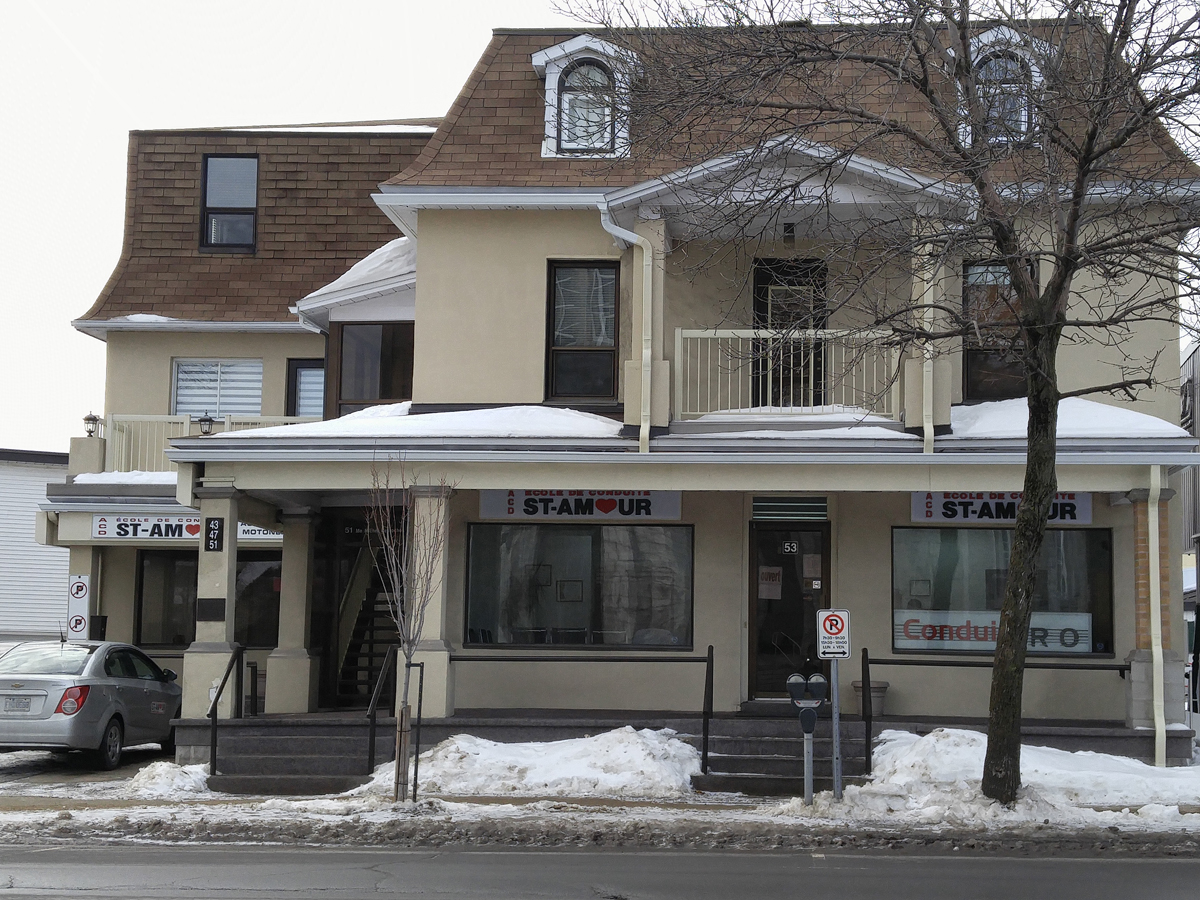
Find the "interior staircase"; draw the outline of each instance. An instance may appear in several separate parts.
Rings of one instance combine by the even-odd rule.
[[[399,638],[395,623],[391,615],[386,594],[372,592],[370,596],[364,598],[359,610],[339,672],[336,696],[337,705],[342,708],[364,708],[368,706],[389,648],[398,643]],[[392,700],[395,684],[390,678],[381,696],[380,709],[393,709]]]

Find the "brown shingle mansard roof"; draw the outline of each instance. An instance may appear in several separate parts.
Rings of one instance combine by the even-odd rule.
[[[130,134],[124,242],[117,267],[84,319],[110,319],[142,312],[174,318],[226,322],[295,322],[287,308],[298,299],[336,278],[369,253],[396,236],[395,228],[370,200],[379,183],[411,163],[428,140],[428,127],[392,133],[368,126],[359,134],[313,126],[313,131],[270,131],[221,129],[185,131],[135,131]],[[257,154],[259,161],[257,244],[255,254],[200,251],[202,159],[207,154]],[[408,120],[407,125],[436,125],[437,120]]]
[[[440,127],[411,166],[383,184],[386,191],[389,186],[560,187],[621,187],[658,177],[700,159],[674,160],[640,158],[630,167],[613,161],[540,157],[545,127],[545,87],[532,66],[531,55],[587,32],[559,30],[497,30]],[[839,67],[842,83],[866,86],[860,102],[883,110],[906,112],[918,130],[933,129],[925,106],[873,71],[850,72],[850,64]],[[1160,125],[1141,134],[1127,149],[1128,157],[1168,178],[1200,178],[1200,168],[1186,157]],[[874,157],[918,172],[929,171],[929,160],[918,158],[911,149],[879,145]],[[1053,35],[1060,24],[1056,20],[1038,20],[1030,26]],[[831,132],[827,139],[836,144],[846,137]],[[809,131],[805,136],[810,141],[819,137]],[[828,31],[831,26],[817,26],[816,31]]]

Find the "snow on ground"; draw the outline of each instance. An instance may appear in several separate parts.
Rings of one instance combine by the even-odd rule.
[[[344,437],[409,438],[455,437],[460,438],[612,438],[619,435],[623,425],[613,419],[568,409],[533,406],[517,406],[478,410],[409,415],[411,403],[404,402],[373,407],[332,420],[222,433],[221,438],[340,438]]]
[[[943,728],[922,736],[900,731],[884,731],[874,753],[874,778],[868,785],[846,787],[843,804],[836,804],[829,793],[820,794],[810,808],[797,798],[778,807],[778,815],[875,823],[963,826],[981,828],[1049,822],[1056,825],[1104,825],[1116,821],[1127,827],[1153,828],[1167,826],[1200,827],[1200,814],[1180,814],[1178,805],[1200,806],[1200,767],[1156,768],[1132,759],[1087,751],[1068,752],[1050,748],[1023,746],[1021,758],[1022,785],[1017,803],[1008,809],[985,797],[979,789],[987,736],[975,731]]]
[[[1059,438],[1083,438],[1106,437],[1131,438],[1185,438],[1189,436],[1186,431],[1159,418],[1129,409],[1076,397],[1064,399],[1059,402],[1057,433]],[[1024,398],[965,406],[951,407],[952,435],[957,438],[1025,438],[1028,418],[1027,402]]]
[[[77,484],[140,484],[173,485],[177,484],[177,471],[135,471],[121,472],[81,473],[74,476],[73,481]]]
[[[166,761],[159,761],[150,764],[138,771],[129,781],[128,790],[133,795],[146,798],[168,799],[184,799],[208,793],[207,782],[208,775],[207,764],[182,766]]]
[[[674,798],[691,793],[690,776],[700,772],[699,751],[675,737],[672,730],[637,730],[628,726],[591,737],[550,742],[500,743],[465,734],[452,737],[420,756],[419,791],[460,796],[481,795],[494,796]],[[380,767],[367,790],[391,792],[394,773],[391,763]]]
[[[1186,811],[1200,807],[1200,767],[1162,769],[1104,754],[1023,747],[1023,784],[1017,804],[1007,809],[983,797],[979,788],[986,737],[978,732],[942,728],[923,736],[897,731],[884,731],[875,752],[875,776],[868,784],[847,786],[843,803],[822,791],[810,808],[800,800],[761,803],[734,795],[692,795],[689,777],[698,771],[698,753],[669,732],[624,728],[593,737],[546,743],[502,744],[460,734],[421,755],[421,801],[391,803],[392,766],[380,766],[369,784],[341,795],[303,798],[236,797],[207,791],[204,768],[156,761],[120,781],[51,786],[7,781],[0,793],[1,836],[114,834],[168,840],[238,839],[348,843],[392,842],[404,833],[415,841],[594,842],[598,834],[613,842],[684,844],[716,841],[726,847],[815,835],[975,835],[1022,839],[1042,835],[1107,841],[1114,834],[1174,834],[1183,840],[1200,829],[1200,815]],[[30,761],[29,754],[1,755],[20,767]],[[38,797],[55,797],[58,804],[39,809]],[[77,800],[81,807],[63,812],[63,800]],[[471,803],[435,796],[476,797]]]

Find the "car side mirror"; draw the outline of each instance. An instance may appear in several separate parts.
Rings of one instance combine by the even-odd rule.
[[[178,677],[176,672],[168,668],[163,670],[165,681],[170,682],[175,682]]]

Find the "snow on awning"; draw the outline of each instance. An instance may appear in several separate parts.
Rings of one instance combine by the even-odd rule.
[[[327,331],[330,320],[412,321],[415,313],[416,243],[405,236],[389,242],[362,259],[331,283],[311,293],[297,303],[293,310],[303,322],[310,323],[323,331]]]
[[[1096,438],[1119,439],[1190,439],[1187,431],[1160,418],[1127,408],[1074,397],[1059,402],[1057,433],[1059,440]],[[970,439],[1025,439],[1028,419],[1027,400],[1017,399],[952,407],[950,412],[953,438]]]

